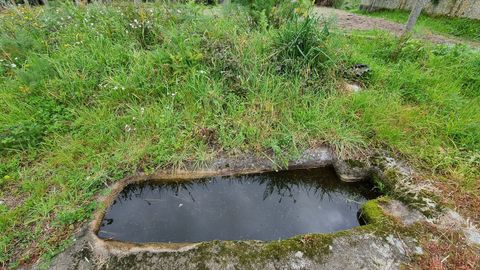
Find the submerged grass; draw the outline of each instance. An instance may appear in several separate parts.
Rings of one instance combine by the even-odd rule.
[[[35,261],[40,257],[48,258],[60,251],[78,224],[89,219],[96,206],[94,197],[104,191],[108,184],[139,171],[149,172],[159,167],[181,166],[186,161],[204,162],[221,153],[273,154],[273,158],[284,161],[295,157],[303,149],[325,142],[344,153],[352,153],[359,149],[381,148],[402,156],[437,179],[453,179],[459,189],[478,198],[480,154],[480,54],[462,46],[448,47],[430,45],[411,40],[398,47],[396,38],[376,32],[372,37],[354,34],[348,37],[328,32],[328,25],[300,15],[285,21],[271,19],[262,22],[267,27],[259,27],[252,15],[245,7],[234,5],[210,8],[192,4],[145,4],[137,8],[127,3],[76,7],[68,4],[52,7],[6,9],[0,13],[0,201],[0,267],[11,267]],[[344,80],[343,75],[352,65],[368,64],[373,72],[363,83],[369,88],[354,94],[337,90]]]

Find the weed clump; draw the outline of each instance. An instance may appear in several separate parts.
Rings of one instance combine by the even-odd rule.
[[[335,60],[328,43],[329,35],[328,24],[324,22],[322,23],[314,17],[308,16],[307,18],[295,21],[285,25],[278,32],[273,40],[274,59],[276,71],[287,76],[301,76],[304,80],[307,87],[315,87],[315,85],[325,85],[321,82],[329,79],[334,81],[334,75],[336,71]]]
[[[284,0],[236,0],[235,2],[247,6],[254,25],[261,29],[265,29],[269,27],[278,27],[286,23],[299,18],[308,16],[309,10],[312,6],[312,2],[308,0],[300,0],[296,1]]]
[[[207,64],[211,67],[213,75],[222,80],[226,87],[225,90],[230,93],[232,93],[240,97],[244,97],[248,91],[244,82],[248,74],[248,73],[243,64],[240,54],[241,52],[236,48],[236,44],[229,40],[210,41],[204,38],[202,47],[204,48],[206,57]]]

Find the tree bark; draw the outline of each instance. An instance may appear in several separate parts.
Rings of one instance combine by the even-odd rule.
[[[372,12],[375,7],[376,1],[377,0],[373,0],[370,5],[368,9],[368,12]]]
[[[412,8],[408,21],[405,27],[405,33],[407,33],[411,31],[416,23],[420,15],[423,8],[428,0],[417,0]]]

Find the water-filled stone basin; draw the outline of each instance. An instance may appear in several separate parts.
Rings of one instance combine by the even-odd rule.
[[[339,180],[332,168],[307,169],[244,175],[215,177],[184,181],[145,181],[126,185],[106,211],[98,232],[99,238],[136,243],[157,242],[196,242],[214,240],[275,240],[288,238],[299,234],[332,232],[348,229],[360,225],[357,215],[362,203],[377,196],[368,183],[346,183]]]

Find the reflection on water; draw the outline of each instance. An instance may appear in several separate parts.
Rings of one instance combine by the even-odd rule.
[[[98,234],[101,238],[135,242],[194,242],[212,240],[244,240],[248,239],[267,240],[281,239],[305,233],[331,232],[350,228],[359,225],[356,214],[364,201],[375,196],[367,186],[360,184],[344,183],[339,180],[331,168],[311,169],[248,175],[206,178],[188,182],[148,182],[127,185],[114,201],[107,211]]]

